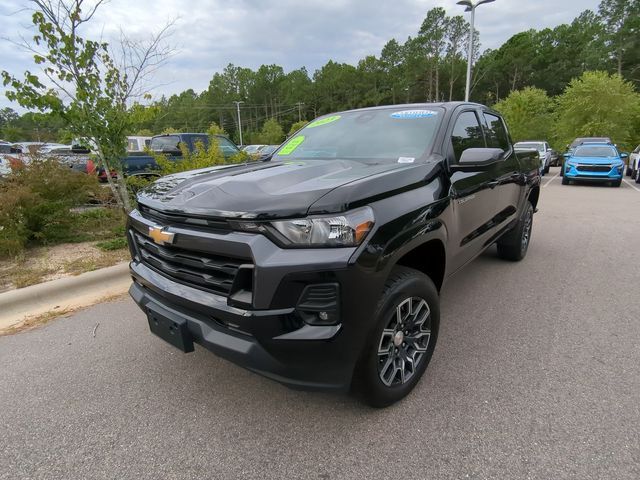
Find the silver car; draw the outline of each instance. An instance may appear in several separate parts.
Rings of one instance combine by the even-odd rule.
[[[537,150],[539,154],[540,160],[540,171],[541,175],[548,173],[550,167],[552,155],[552,150],[548,142],[544,141],[523,141],[521,142],[517,142],[514,146],[515,150]]]

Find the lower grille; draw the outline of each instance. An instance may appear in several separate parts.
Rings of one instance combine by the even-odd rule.
[[[611,165],[579,165],[575,168],[579,171],[590,172],[600,172],[605,173],[610,171],[612,167]]]
[[[228,296],[236,276],[241,265],[253,264],[251,260],[223,256],[195,251],[190,251],[170,245],[160,246],[148,237],[131,229],[130,234],[135,242],[140,259],[145,265],[178,282],[216,293]]]

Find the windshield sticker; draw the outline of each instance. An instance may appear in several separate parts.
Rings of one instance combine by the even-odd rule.
[[[332,123],[340,119],[342,117],[339,115],[333,115],[335,116],[331,116],[323,118],[322,118],[311,123],[306,127],[308,128],[312,128],[325,125],[331,123]]]
[[[286,144],[277,154],[283,156],[288,155],[294,152],[305,140],[305,136],[300,135],[293,138],[288,142]]]
[[[398,163],[413,163],[415,160],[415,158],[413,157],[399,157],[398,159]]]
[[[424,118],[436,116],[438,112],[430,110],[406,110],[402,111],[398,111],[391,114],[391,118],[402,119],[409,119]]]

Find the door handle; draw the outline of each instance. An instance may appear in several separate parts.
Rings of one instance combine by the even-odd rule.
[[[498,180],[493,180],[489,182],[488,181],[488,186],[492,189],[493,189],[500,184],[500,181]]]

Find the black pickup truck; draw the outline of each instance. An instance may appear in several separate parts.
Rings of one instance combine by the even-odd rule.
[[[146,314],[152,332],[187,353],[198,344],[226,359],[292,387],[344,391],[354,387],[370,405],[384,407],[406,396],[420,379],[435,349],[440,319],[439,292],[446,279],[496,242],[499,257],[516,262],[527,254],[540,187],[537,152],[515,152],[500,114],[474,103],[444,103],[377,107],[337,113],[314,120],[282,145],[268,162],[222,166],[164,177],[138,196],[139,207],[130,214],[128,227],[133,283],[129,293]]]

